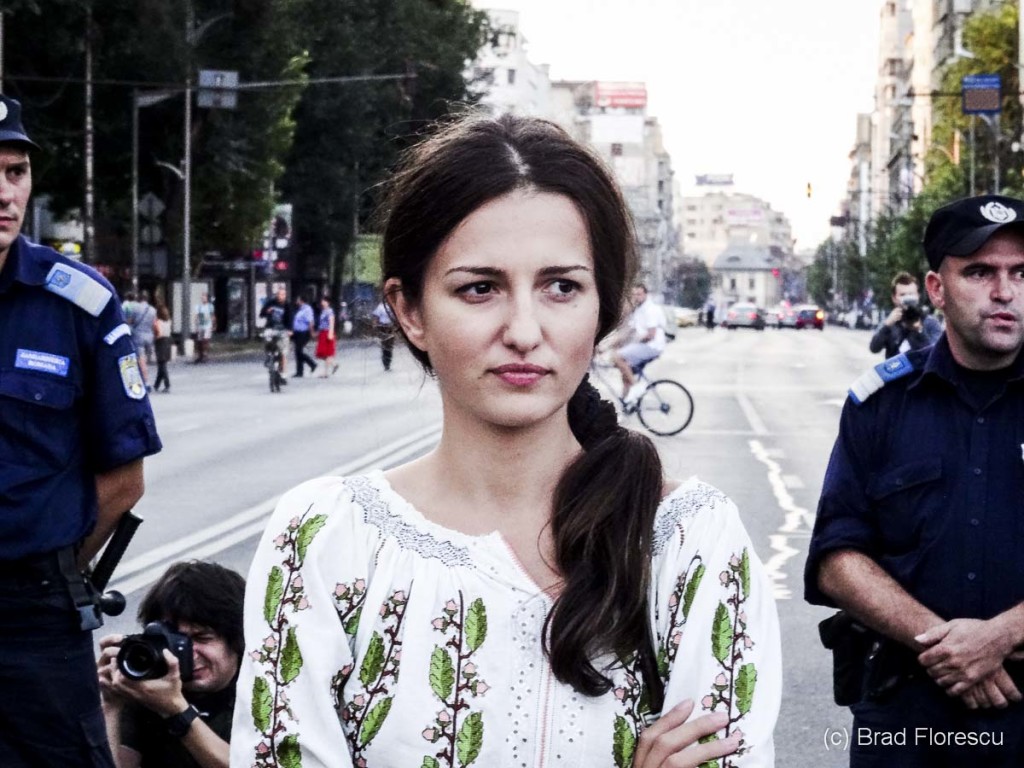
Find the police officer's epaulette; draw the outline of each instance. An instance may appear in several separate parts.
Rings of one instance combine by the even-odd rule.
[[[903,377],[914,371],[914,366],[906,354],[900,354],[882,362],[863,374],[854,381],[849,390],[850,397],[856,404],[860,405],[887,383]]]
[[[59,262],[53,265],[48,274],[44,286],[46,290],[72,302],[93,316],[98,317],[112,297],[112,292],[95,278],[78,268]]]

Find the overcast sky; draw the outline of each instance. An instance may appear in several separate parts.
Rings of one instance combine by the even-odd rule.
[[[881,0],[490,0],[472,0],[477,7],[519,10],[521,31],[527,40],[531,62],[551,64],[551,79],[642,80],[648,86],[648,114],[659,118],[683,193],[694,192],[693,177],[701,173],[732,173],[736,183],[732,190],[759,195],[791,220],[798,249],[813,248],[829,234],[828,220],[845,194],[858,113],[872,110]],[[812,183],[812,198],[806,199],[806,183]]]

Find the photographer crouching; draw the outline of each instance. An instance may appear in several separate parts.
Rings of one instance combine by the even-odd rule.
[[[139,635],[109,635],[100,640],[101,655],[97,663],[107,733],[118,768],[208,768],[228,766],[230,731],[240,657],[244,647],[243,628],[244,579],[237,573],[211,562],[192,561],[173,564],[150,590],[139,607],[138,618],[144,629]]]

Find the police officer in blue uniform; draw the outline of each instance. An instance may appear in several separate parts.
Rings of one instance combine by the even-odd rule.
[[[6,768],[113,766],[100,705],[91,632],[100,622],[94,592],[80,572],[106,541],[122,515],[143,495],[143,458],[161,449],[130,333],[110,284],[95,271],[29,241],[20,233],[31,190],[31,151],[38,149],[22,127],[20,103],[0,95],[0,695],[0,764]]]
[[[924,248],[931,269],[925,280],[931,302],[946,315],[946,334],[932,347],[892,357],[856,381],[842,413],[840,429],[827,470],[805,571],[805,594],[810,603],[840,607],[854,619],[846,637],[831,638],[835,646],[848,649],[851,636],[863,651],[855,683],[850,765],[927,768],[1024,765],[1024,678],[1020,661],[1024,647],[1024,353],[1024,202],[1006,196],[981,196],[958,201],[935,211],[925,231]]]

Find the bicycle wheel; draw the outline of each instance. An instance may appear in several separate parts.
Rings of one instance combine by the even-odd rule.
[[[694,411],[693,398],[687,389],[677,381],[663,379],[652,382],[641,396],[637,405],[637,413],[642,424],[651,432],[660,436],[669,436],[677,434],[688,426],[693,417]]]

